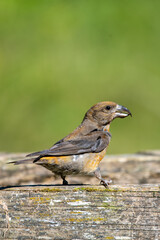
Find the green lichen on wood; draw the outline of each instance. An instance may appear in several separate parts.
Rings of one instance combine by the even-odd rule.
[[[101,188],[87,187],[81,187],[77,188],[73,188],[75,189],[72,191],[77,191],[75,192],[79,191],[94,192],[124,192],[124,190],[118,189],[105,188]]]
[[[44,212],[46,213],[43,212],[41,213],[39,213],[40,218],[52,217],[51,216],[53,215],[50,213]]]
[[[54,188],[43,188],[45,189],[40,189],[39,192],[61,192],[66,191],[66,189]]]
[[[37,196],[39,197],[36,196],[34,197],[29,197],[29,201],[30,200],[35,204],[44,204],[48,203],[51,199],[52,198],[46,197],[41,197]]]
[[[69,218],[65,219],[65,221],[72,222],[78,222],[76,223],[80,222],[84,222],[82,223],[87,222],[96,222],[107,221],[107,218],[101,217],[96,217],[98,218],[92,217],[94,218],[90,217],[88,218]]]
[[[102,206],[103,207],[108,209],[114,211],[120,210],[122,208],[119,206],[115,206],[111,205],[108,203],[103,203]]]
[[[105,187],[104,189],[99,188],[85,187],[80,187],[78,188],[74,188],[73,192],[74,190],[76,192],[80,191],[93,192],[105,192],[106,191]]]
[[[114,240],[115,238],[111,236],[107,237],[105,237],[105,239],[110,240]]]

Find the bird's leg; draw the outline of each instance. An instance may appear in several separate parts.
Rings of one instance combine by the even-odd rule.
[[[94,173],[96,177],[96,178],[100,180],[100,184],[104,185],[105,188],[108,188],[110,183],[113,181],[111,180],[107,180],[103,179],[101,175],[100,168],[97,168],[95,172]]]
[[[68,183],[65,179],[66,176],[61,175],[61,177],[63,180],[63,185],[68,185]]]

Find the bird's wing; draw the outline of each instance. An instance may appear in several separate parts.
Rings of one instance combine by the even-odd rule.
[[[63,139],[51,147],[50,149],[28,155],[29,156],[34,156],[39,155],[39,156],[37,159],[38,161],[39,157],[47,156],[64,156],[81,154],[93,152],[93,153],[100,152],[105,149],[108,145],[110,140],[111,135],[107,132],[97,131],[98,132],[93,132],[86,135],[73,140],[67,140]]]
[[[105,148],[106,148],[109,143],[109,135],[106,134],[102,132],[98,132],[96,133],[91,133],[87,135],[77,139],[65,141],[59,142],[61,143],[56,144],[51,148],[49,150],[48,154],[52,153],[51,154],[59,156],[64,155],[68,155],[81,154],[91,152],[100,152]]]

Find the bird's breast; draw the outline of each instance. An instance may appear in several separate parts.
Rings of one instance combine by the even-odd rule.
[[[84,172],[89,173],[94,172],[97,168],[100,162],[104,157],[106,153],[106,149],[105,148],[102,152],[98,153],[92,153],[86,154],[86,156],[84,158],[83,172],[86,173]]]

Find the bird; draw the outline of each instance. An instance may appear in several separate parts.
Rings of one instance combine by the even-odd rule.
[[[102,178],[101,173],[99,166],[100,161],[105,157],[106,151],[111,139],[111,134],[109,130],[112,121],[117,118],[124,118],[128,116],[132,116],[131,112],[125,107],[114,102],[108,101],[103,101],[105,102],[100,102],[92,106],[86,113],[81,123],[75,130],[65,137],[57,142],[50,148],[45,150],[32,153],[28,154],[25,159],[17,161],[9,162],[16,164],[14,165],[29,163],[33,163],[44,167],[51,171],[55,174],[61,176],[63,185],[68,185],[66,178],[67,175],[72,175],[79,174],[83,175],[90,174],[94,174],[96,178],[100,180],[100,184],[107,188],[111,182],[111,180],[107,180]]]

